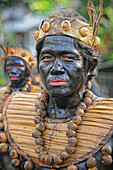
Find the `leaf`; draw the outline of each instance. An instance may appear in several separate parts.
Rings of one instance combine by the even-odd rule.
[[[93,35],[94,39],[95,42],[95,39],[98,33],[100,24],[102,19],[103,13],[103,0],[100,0],[99,10],[99,14],[96,22],[95,22]],[[93,42],[93,44],[94,44],[94,43]]]
[[[97,14],[95,8],[93,4],[93,2],[89,1],[88,2],[87,8],[90,19],[92,23],[92,26],[93,28],[97,20]]]

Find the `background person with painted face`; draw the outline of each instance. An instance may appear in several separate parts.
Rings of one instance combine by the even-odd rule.
[[[1,46],[1,48],[4,53],[1,57],[2,60],[5,60],[4,67],[4,71],[6,76],[8,77],[9,83],[8,87],[7,87],[3,97],[2,100],[5,101],[8,96],[12,93],[18,91],[28,92],[32,92],[36,90],[40,90],[38,89],[40,88],[32,86],[31,81],[31,72],[33,67],[35,63],[34,58],[32,56],[31,52],[26,49],[18,47],[12,47],[8,48],[8,47],[3,48],[3,46]]]
[[[89,1],[88,6],[88,10],[94,20],[92,20],[93,27],[90,26],[84,18],[80,16],[77,12],[71,9],[61,9],[44,20],[40,26],[34,37],[37,41],[37,45],[36,47],[37,53],[38,69],[44,88],[40,94],[33,94],[30,103],[30,111],[26,109],[20,108],[20,110],[28,121],[24,125],[23,120],[16,118],[18,122],[22,122],[21,131],[16,132],[16,130],[12,130],[11,128],[13,124],[8,120],[11,115],[10,108],[13,96],[7,104],[7,108],[4,108],[3,120],[6,133],[11,144],[16,150],[12,152],[18,154],[25,158],[25,162],[21,162],[17,156],[15,160],[11,155],[14,168],[20,166],[22,169],[22,163],[24,169],[44,169],[44,167],[51,169],[84,170],[108,170],[113,169],[112,158],[112,150],[113,146],[112,139],[113,130],[112,126],[113,122],[113,99],[98,98],[90,91],[91,85],[90,81],[89,81],[98,62],[99,56],[94,50],[100,43],[99,39],[97,36],[98,28],[101,20],[102,10],[102,0],[100,6],[100,12],[99,17],[93,18],[96,14],[93,4]],[[27,93],[23,100],[23,107],[27,97]],[[19,128],[15,123],[15,129]],[[6,145],[2,143],[0,147]],[[20,107],[19,103],[16,107]],[[22,143],[20,139],[24,139]],[[16,99],[18,95],[14,97]],[[33,116],[35,111],[35,117]],[[25,130],[27,127],[27,133]]]
[[[1,59],[5,61],[4,66],[4,71],[9,81],[9,83],[7,87],[0,88],[0,114],[2,114],[2,107],[7,98],[14,92],[20,91],[25,92],[40,92],[40,88],[35,86],[32,86],[31,79],[31,72],[34,65],[35,60],[34,59],[32,56],[31,52],[26,49],[18,47],[12,47],[8,48],[8,47],[3,48],[3,46],[1,46],[1,48],[4,53],[1,57]],[[0,163],[0,167],[7,169],[11,169],[12,168],[10,164],[5,162],[8,162],[9,160],[7,157],[7,155],[0,155],[1,159]],[[0,126],[0,130],[3,130],[3,127],[1,123]]]

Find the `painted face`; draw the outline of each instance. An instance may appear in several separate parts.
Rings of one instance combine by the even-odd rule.
[[[26,69],[24,62],[21,58],[12,56],[13,57],[8,57],[7,61],[6,62],[6,73],[8,77],[12,83],[13,84],[17,84],[18,82],[18,84],[22,82],[25,78],[25,67]]]
[[[42,50],[41,48],[39,59],[39,71],[41,78],[42,81],[49,94],[54,97],[54,96],[65,95],[63,96],[68,96],[73,94],[73,92],[77,92],[82,88],[85,83],[86,79],[86,75],[84,69],[83,62],[83,58],[75,47],[74,44],[74,39],[70,37],[64,36],[50,36],[46,37],[43,43]]]

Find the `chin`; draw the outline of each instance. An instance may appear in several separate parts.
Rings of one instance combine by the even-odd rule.
[[[11,80],[11,83],[14,84],[19,84],[20,82],[20,80]]]
[[[53,97],[61,98],[62,97],[70,96],[71,94],[71,90],[68,89],[70,88],[66,88],[62,87],[64,88],[55,87],[51,89],[48,89],[48,93]]]

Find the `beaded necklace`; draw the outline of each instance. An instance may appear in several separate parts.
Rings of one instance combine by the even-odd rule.
[[[85,113],[88,109],[93,103],[93,94],[89,89],[91,88],[91,84],[89,81],[88,85],[88,89],[85,90],[82,101],[78,104],[75,115],[73,116],[72,121],[71,123],[68,123],[68,129],[66,132],[66,134],[68,138],[68,144],[65,148],[65,150],[61,151],[59,155],[58,155],[54,158],[46,152],[44,150],[44,139],[41,137],[43,132],[45,129],[44,118],[45,118],[47,113],[46,110],[47,103],[48,99],[48,95],[46,91],[44,89],[42,92],[36,105],[37,105],[37,111],[34,120],[36,124],[36,129],[32,134],[33,137],[36,138],[35,142],[36,144],[35,151],[38,155],[38,159],[46,164],[51,165],[53,164],[53,162],[58,165],[62,164],[65,160],[69,158],[75,151],[75,147],[77,144],[76,131],[78,126],[81,124],[83,116],[84,116],[84,111]]]
[[[9,97],[13,90],[13,86],[10,82],[6,88],[5,92],[4,92],[2,100],[3,102],[6,101],[7,98]],[[23,92],[27,92],[28,89],[31,85],[31,78],[28,78],[26,83],[24,87],[23,87],[21,91]]]
[[[38,154],[38,158],[40,161],[45,163],[51,166],[51,170],[56,170],[52,168],[54,163],[58,165],[61,164],[73,154],[76,148],[75,147],[77,144],[76,134],[76,130],[79,124],[80,124],[84,114],[84,112],[88,111],[90,107],[93,107],[91,105],[94,105],[95,101],[94,99],[93,101],[93,94],[92,92],[88,90],[90,88],[87,88],[83,95],[83,100],[78,104],[77,108],[76,113],[71,122],[73,123],[68,123],[68,129],[66,133],[66,134],[68,137],[68,144],[65,148],[65,150],[61,151],[59,155],[58,155],[54,158],[45,151],[44,150],[44,139],[41,137],[42,133],[45,129],[44,121],[44,117],[46,117],[46,109],[48,94],[44,91],[42,91],[42,93],[39,99],[38,100],[37,105],[38,111],[37,109],[37,114],[35,118],[36,126],[36,130],[37,131],[33,132],[33,135],[36,139],[36,145],[37,143],[36,149],[35,149]],[[35,163],[34,165],[33,160],[24,160],[22,161],[20,156],[17,150],[13,148],[12,149],[9,155],[12,159],[11,163],[14,168],[20,167],[22,163],[23,164],[25,170],[31,170],[35,167]],[[9,149],[7,135],[5,131],[4,132],[4,127],[2,118],[2,114],[0,114],[0,152],[2,152],[3,153],[8,151]],[[110,146],[106,145],[101,149],[102,155],[102,164],[106,165],[110,165],[112,162],[112,158],[110,155],[112,152],[112,150]],[[97,170],[96,165],[96,159],[92,156],[88,158],[86,162],[86,166],[90,169]],[[78,167],[73,164],[67,167],[67,170],[78,170]],[[90,104],[89,100],[90,101],[93,102]],[[75,118],[75,116],[79,116]],[[78,119],[76,118],[80,118],[80,120]]]

